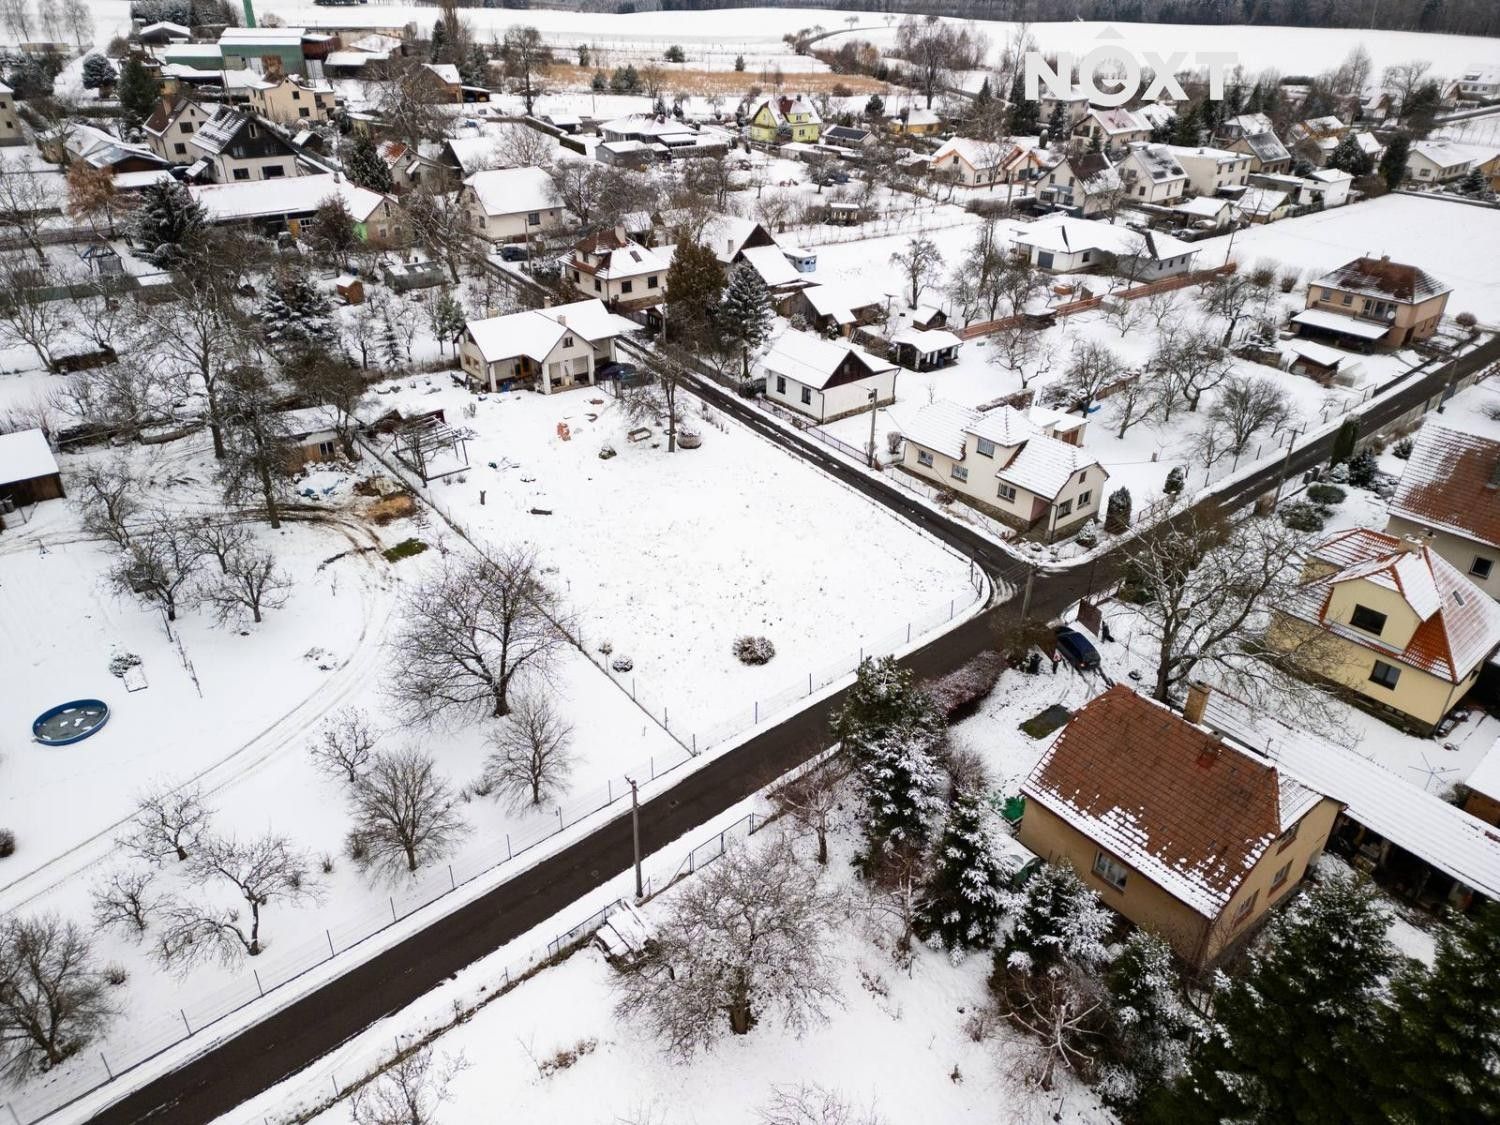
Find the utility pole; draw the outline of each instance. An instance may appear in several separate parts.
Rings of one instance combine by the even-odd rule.
[[[636,901],[640,902],[644,896],[641,861],[641,855],[639,825],[638,787],[636,781],[627,777],[626,779],[631,788],[632,808],[632,826],[636,890]]]
[[[876,424],[878,393],[878,388],[872,387],[869,393],[871,418],[870,427],[870,439],[868,453],[868,464],[870,468],[875,469],[877,460],[876,455]]]
[[[1036,572],[1035,565],[1028,563],[1026,580],[1024,588],[1021,610],[1021,620],[1023,625],[1028,618],[1029,606],[1032,595],[1034,577]]]

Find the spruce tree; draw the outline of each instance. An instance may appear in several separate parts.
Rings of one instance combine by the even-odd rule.
[[[1392,1121],[1413,1125],[1430,1122],[1470,1125],[1500,1120],[1500,905],[1485,903],[1473,918],[1455,916],[1439,935],[1435,963],[1430,971],[1415,961],[1396,977],[1392,989],[1394,1000],[1382,1039],[1383,1049],[1373,1069],[1382,1088],[1382,1104]]]
[[[1328,159],[1327,166],[1332,169],[1343,171],[1355,177],[1361,177],[1369,174],[1373,168],[1373,160],[1361,147],[1352,132],[1342,138]]]
[[[178,181],[163,179],[150,184],[141,194],[141,202],[132,221],[132,236],[152,263],[164,269],[173,267],[203,232],[206,222],[203,206],[193,199],[187,187]]]
[[[1067,136],[1068,130],[1067,118],[1062,103],[1056,103],[1053,108],[1048,121],[1047,134],[1053,142],[1061,141]]]
[[[85,89],[97,89],[115,83],[117,75],[114,64],[104,55],[97,53],[91,53],[85,58],[82,71],[82,82]]]
[[[1003,896],[1008,876],[994,841],[994,812],[971,794],[961,794],[950,807],[947,821],[933,854],[934,868],[924,899],[920,935],[938,940],[949,951],[986,946],[992,943],[1001,921]]]
[[[1197,146],[1200,142],[1200,131],[1202,127],[1202,118],[1199,105],[1195,103],[1184,113],[1178,112],[1173,125],[1173,142],[1178,145],[1187,146]]]
[[[1037,134],[1039,129],[1039,106],[1037,102],[1026,98],[1023,74],[1018,73],[1012,85],[1009,130],[1013,136],[1029,136]]]
[[[399,335],[394,323],[388,310],[383,317],[380,338],[380,351],[385,361],[387,367],[392,369],[400,367],[405,357]]]
[[[1396,134],[1389,139],[1379,164],[1379,173],[1384,179],[1388,190],[1394,191],[1400,187],[1406,175],[1411,139],[1405,132]]]
[[[1366,885],[1352,879],[1331,881],[1315,887],[1273,919],[1264,941],[1251,952],[1248,969],[1219,992],[1213,1007],[1214,1016],[1185,1077],[1170,1094],[1152,1107],[1151,1117],[1164,1122],[1344,1122],[1355,1125],[1385,1121],[1368,1067],[1369,1044],[1381,1034],[1384,983],[1398,961],[1388,936],[1389,917]]]
[[[337,324],[329,298],[313,284],[305,272],[288,266],[276,271],[269,281],[257,311],[265,338],[271,346],[284,354],[289,354],[303,348],[316,347],[329,348],[336,342]]]
[[[884,116],[885,105],[882,97],[878,94],[871,94],[864,108],[864,116],[868,119],[874,121],[880,121]]]
[[[440,63],[444,61],[444,55],[447,45],[447,31],[444,18],[440,15],[435,18],[430,41],[430,61],[434,63]]]
[[[774,313],[767,288],[758,272],[748,264],[742,263],[733,270],[718,313],[719,322],[725,334],[739,344],[742,352],[743,378],[749,379],[749,354],[763,344],[769,336]]]
[[[385,193],[391,192],[394,186],[390,168],[380,156],[374,140],[366,133],[361,132],[354,135],[349,151],[344,160],[345,169],[351,182],[370,190]]]
[[[490,72],[490,61],[482,45],[475,42],[470,48],[463,62],[459,67],[462,80],[465,84],[478,87],[488,87]]]
[[[1005,912],[1013,921],[995,953],[995,972],[1035,973],[1051,971],[1066,964],[1085,969],[1096,969],[1108,960],[1107,939],[1116,917],[1068,865],[1043,865],[1020,890],[1002,895]]]
[[[667,337],[677,341],[700,339],[703,334],[714,330],[714,315],[718,308],[725,284],[723,269],[712,250],[687,238],[678,244],[666,276]]]
[[[1110,1103],[1126,1111],[1160,1092],[1165,1085],[1178,1079],[1186,1068],[1190,1048],[1202,1022],[1186,1001],[1173,949],[1164,939],[1143,930],[1133,931],[1109,969],[1111,1060],[1103,1069],[1101,1091]]]
[[[1467,194],[1478,194],[1486,190],[1488,185],[1482,170],[1476,166],[1471,169],[1462,181],[1461,190]]]
[[[116,93],[127,126],[132,129],[138,128],[152,112],[160,95],[160,81],[147,71],[141,59],[132,55],[122,66],[116,89]]]

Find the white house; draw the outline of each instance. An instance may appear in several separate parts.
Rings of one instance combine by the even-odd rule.
[[[1100,272],[1122,267],[1142,282],[1188,272],[1198,249],[1162,232],[1140,231],[1099,221],[1051,215],[1026,225],[1012,235],[1015,245],[1026,252],[1032,265],[1059,273],[1093,270]]]
[[[1132,142],[1146,142],[1150,136],[1150,127],[1134,112],[1122,107],[1108,108],[1092,107],[1085,114],[1074,129],[1074,135],[1098,141],[1102,148],[1112,152],[1119,152]]]
[[[1048,89],[1039,90],[1038,106],[1039,110],[1039,120],[1044,124],[1050,124],[1054,113],[1061,107],[1063,121],[1066,129],[1070,132],[1089,111],[1090,96],[1078,86],[1070,86],[1068,92],[1063,94],[1054,94]]]
[[[1420,140],[1412,143],[1408,157],[1406,176],[1409,180],[1427,183],[1438,183],[1456,180],[1466,175],[1472,165],[1471,155],[1464,149],[1443,140]]]
[[[1226,187],[1245,186],[1248,182],[1251,158],[1248,154],[1201,146],[1166,146],[1186,174],[1189,188],[1200,196],[1213,196]]]
[[[477,172],[463,180],[462,203],[475,231],[492,243],[521,241],[558,226],[562,220],[563,208],[557,196],[550,176],[542,168],[527,167]]]
[[[1264,224],[1276,221],[1286,216],[1293,204],[1292,198],[1286,192],[1265,188],[1249,188],[1236,199],[1236,206],[1247,221],[1254,224]]]
[[[1354,178],[1351,174],[1337,169],[1326,168],[1313,171],[1307,178],[1307,193],[1313,200],[1320,200],[1326,209],[1347,204]]]
[[[1130,144],[1126,154],[1117,167],[1125,188],[1125,195],[1136,202],[1167,205],[1183,197],[1188,183],[1188,175],[1169,146],[1137,142]]]
[[[222,106],[215,117],[201,126],[188,142],[189,153],[194,159],[187,172],[188,179],[206,179],[220,184],[294,177],[301,174],[295,151],[272,127],[250,114]]]
[[[161,98],[143,125],[147,142],[153,152],[174,164],[188,164],[200,157],[201,153],[190,149],[190,142],[195,132],[211,119],[216,107],[205,108],[192,98],[174,95]]]
[[[1031,143],[1020,143],[1016,140],[982,141],[964,137],[948,139],[932,156],[928,168],[935,174],[950,176],[965,186],[982,187],[1033,179],[1039,175],[1045,163]]]
[[[1009,406],[983,413],[946,400],[921,408],[902,429],[904,443],[901,466],[915,475],[940,483],[993,514],[1008,525],[1050,541],[1095,517],[1101,508],[1103,487],[1110,474],[1082,448],[1086,418],[1039,407],[1024,413]]]
[[[11,146],[23,144],[24,140],[14,106],[14,95],[11,88],[0,81],[0,146]]]
[[[1111,210],[1120,203],[1124,194],[1124,185],[1118,170],[1103,152],[1061,158],[1046,171],[1038,182],[1038,196],[1042,201],[1073,210],[1085,217]]]
[[[779,338],[760,364],[766,381],[766,397],[822,423],[892,403],[895,397],[896,367],[843,340],[833,341],[790,328]]]
[[[609,312],[600,300],[587,300],[468,322],[460,347],[461,364],[470,383],[496,391],[514,383],[528,384],[547,394],[572,387],[595,384],[598,367],[616,360],[616,339],[639,328],[634,322]]]
[[[1226,198],[1206,196],[1195,196],[1173,206],[1172,210],[1182,217],[1183,222],[1197,229],[1224,229],[1233,223],[1238,216],[1238,212],[1234,202]]]
[[[666,279],[671,254],[646,248],[627,237],[621,227],[590,235],[576,244],[571,255],[562,261],[564,271],[573,288],[586,297],[597,297],[613,308],[642,308],[662,303],[666,294]]]

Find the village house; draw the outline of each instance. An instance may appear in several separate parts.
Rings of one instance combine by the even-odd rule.
[[[1150,138],[1150,127],[1131,110],[1121,107],[1110,108],[1090,107],[1074,128],[1073,135],[1095,142],[1104,150],[1114,155],[1122,152],[1133,142],[1147,142]]]
[[[550,177],[544,169],[527,167],[477,172],[464,180],[460,200],[474,230],[482,237],[493,243],[525,241],[561,225],[564,212]]]
[[[1015,245],[1025,252],[1032,265],[1057,273],[1083,271],[1124,273],[1137,280],[1147,281],[1188,272],[1199,250],[1181,240],[1160,232],[1141,231],[1094,220],[1069,218],[1055,213],[1018,229],[1012,236]]]
[[[1328,115],[1294,123],[1288,131],[1288,142],[1293,152],[1319,167],[1325,166],[1329,158],[1340,142],[1350,131],[1350,126],[1336,116]]]
[[[767,399],[823,423],[893,403],[898,368],[843,340],[833,341],[790,328],[781,335],[759,364],[766,383]]]
[[[908,107],[889,117],[888,128],[894,134],[906,136],[928,136],[935,135],[943,131],[944,125],[942,117],[930,108]]]
[[[63,498],[65,493],[59,468],[43,430],[33,428],[0,435],[0,532],[19,518],[14,513],[45,500]]]
[[[279,179],[272,182],[255,181],[189,186],[192,198],[203,206],[207,221],[216,224],[247,224],[270,236],[285,231],[296,238],[324,201],[334,196],[342,200],[352,219],[356,234],[362,241],[379,246],[401,241],[404,235],[393,198],[364,189],[330,173]]]
[[[422,63],[422,72],[424,83],[440,100],[454,104],[466,104],[487,103],[490,99],[489,91],[485,87],[465,85],[456,66],[452,64]]]
[[[1351,174],[1337,169],[1325,168],[1315,170],[1306,178],[1304,190],[1308,202],[1320,203],[1326,209],[1343,205],[1348,202],[1354,179]]]
[[[179,165],[188,164],[198,158],[198,152],[190,151],[189,143],[196,132],[212,118],[218,106],[206,107],[189,96],[164,95],[142,126],[147,143],[154,153],[170,163]]]
[[[1103,152],[1060,158],[1038,181],[1038,198],[1046,204],[1066,209],[1084,218],[1112,212],[1119,204],[1124,194],[1124,185],[1118,170]]]
[[[136,38],[144,46],[161,46],[173,43],[187,42],[191,37],[191,30],[183,25],[168,21],[158,21],[143,26],[137,34]]]
[[[668,258],[631,240],[622,229],[616,228],[592,234],[576,244],[570,256],[563,260],[563,269],[573,289],[583,295],[600,299],[611,309],[636,310],[660,304],[666,296],[666,276],[670,263]]]
[[[1289,213],[1293,205],[1292,197],[1287,192],[1258,187],[1250,187],[1235,197],[1235,205],[1239,215],[1252,224],[1264,224],[1280,220]]]
[[[901,467],[915,475],[936,482],[1015,529],[1051,543],[1099,514],[1107,471],[1082,448],[1087,419],[1061,411],[1036,406],[1025,413],[1008,406],[983,413],[947,400],[923,406],[901,429],[904,439]]]
[[[1467,150],[1445,140],[1415,140],[1411,145],[1407,160],[1406,178],[1417,183],[1443,183],[1455,181],[1466,175],[1472,166],[1472,156]]]
[[[1182,716],[1120,684],[1090,701],[1073,716],[1020,787],[1026,803],[1019,831],[1019,842],[1051,863],[1068,865],[1113,909],[1141,928],[1162,937],[1187,964],[1199,970],[1213,965],[1244,942],[1275,907],[1293,893],[1329,838],[1340,804],[1283,773],[1262,757],[1200,726],[1204,694],[1192,693]]]
[[[166,167],[168,162],[149,147],[124,141],[97,127],[75,122],[68,127],[59,144],[55,142],[43,148],[43,156],[58,163],[83,162],[95,168],[107,170],[116,176],[125,173],[152,172]]]
[[[1387,255],[1379,259],[1359,258],[1309,283],[1305,309],[1291,319],[1297,333],[1349,341],[1367,347],[1373,344],[1397,348],[1433,336],[1444,313],[1451,289],[1418,267],[1392,262]]]
[[[1039,179],[1046,166],[1045,160],[1034,147],[1011,140],[989,142],[956,136],[948,140],[933,153],[928,169],[933,175],[948,177],[965,186],[992,188],[998,184],[1011,184]]]
[[[874,293],[844,284],[817,283],[806,287],[794,293],[792,312],[803,316],[811,329],[824,335],[837,334],[848,338],[857,326],[875,323],[883,317],[885,310],[885,300]]]
[[[12,146],[24,143],[24,137],[21,131],[14,104],[14,95],[13,90],[0,81],[0,146]]]
[[[1238,219],[1238,210],[1232,200],[1220,197],[1195,196],[1172,206],[1172,211],[1181,217],[1182,222],[1196,229],[1206,229],[1225,230]]]
[[[1137,142],[1129,145],[1125,156],[1120,160],[1117,169],[1124,185],[1126,196],[1138,203],[1168,205],[1182,198],[1188,185],[1188,175],[1169,146]]]
[[[260,83],[250,92],[250,105],[254,112],[274,123],[285,125],[299,125],[305,123],[331,121],[336,111],[336,97],[331,85],[289,75]]]
[[[822,136],[822,143],[840,148],[861,150],[873,147],[878,139],[872,129],[854,126],[834,125],[824,129]]]
[[[593,299],[468,322],[460,344],[460,363],[471,386],[488,389],[492,393],[523,385],[547,394],[578,386],[593,386],[601,368],[617,361],[616,340],[640,327],[632,321],[609,312],[601,301]]]
[[[762,101],[749,116],[746,128],[749,139],[753,142],[765,144],[777,144],[786,142],[817,143],[821,135],[822,119],[811,99],[804,95],[774,95]]]
[[[1419,540],[1354,528],[1334,535],[1312,548],[1304,564],[1302,585],[1291,602],[1275,607],[1265,641],[1273,648],[1294,654],[1309,677],[1344,688],[1353,701],[1398,724],[1429,735],[1475,683],[1480,669],[1500,645],[1500,606],[1434,550]]]
[[[301,173],[293,147],[273,129],[250,114],[237,110],[221,107],[216,116],[197,129],[188,142],[189,154],[195,157],[187,172],[187,178],[223,184],[241,181],[254,181],[296,177]]]
[[[1392,536],[1417,537],[1492,598],[1500,598],[1500,471],[1500,440],[1444,427],[1431,416],[1417,435],[1396,492],[1389,502],[1386,532]]]
[[[1291,153],[1277,136],[1268,116],[1262,113],[1237,115],[1226,119],[1219,128],[1222,147],[1229,151],[1250,156],[1250,173],[1284,174],[1291,171],[1293,160]]]
[[[1058,110],[1061,109],[1061,119],[1066,131],[1071,132],[1087,113],[1090,105],[1089,95],[1078,86],[1070,86],[1067,93],[1055,94],[1047,87],[1039,91],[1038,105],[1040,123],[1050,124]]]
[[[1500,66],[1488,65],[1468,67],[1458,79],[1459,95],[1462,99],[1477,102],[1500,98]]]
[[[1223,188],[1247,185],[1250,169],[1250,155],[1217,148],[1167,145],[1166,147],[1174,156],[1186,175],[1188,189],[1200,196],[1214,196]]]

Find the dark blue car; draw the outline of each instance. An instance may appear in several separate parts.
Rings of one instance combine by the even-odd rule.
[[[1081,671],[1093,670],[1100,668],[1100,657],[1092,643],[1082,634],[1069,628],[1059,628],[1055,633],[1057,649],[1072,667]]]

